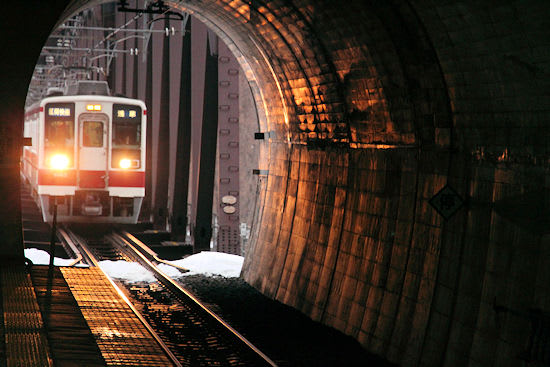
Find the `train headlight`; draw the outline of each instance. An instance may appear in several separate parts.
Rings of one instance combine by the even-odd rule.
[[[124,158],[125,159],[121,159],[119,163],[120,168],[125,169],[129,169],[132,165],[132,161],[130,159]]]
[[[50,159],[49,163],[51,168],[57,170],[63,170],[68,168],[69,166],[69,158],[67,155],[63,154],[54,154]]]

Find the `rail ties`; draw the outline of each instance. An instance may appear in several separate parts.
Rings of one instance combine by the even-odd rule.
[[[80,249],[82,258],[86,259],[92,267],[86,269],[66,267],[61,269],[70,286],[72,292],[90,328],[96,339],[97,344],[108,366],[153,366],[157,367],[166,366],[182,366],[172,353],[113,280],[106,275],[98,265],[97,256],[110,258],[117,257],[127,259],[124,255],[115,250],[107,242],[99,240],[98,236],[93,236],[90,241],[95,251],[91,251],[90,246],[79,236],[67,229],[64,239],[72,242],[72,247]]]
[[[125,366],[144,367],[148,366],[163,367],[182,366],[176,361],[171,360],[170,355],[163,344],[159,343],[158,336],[143,321],[135,311],[131,304],[127,303],[127,298],[123,296],[118,288],[113,287],[110,281],[98,267],[91,267],[87,269],[66,267],[61,269],[70,286],[73,294],[95,338],[97,344],[108,366]]]
[[[145,303],[147,310],[156,309],[148,316],[155,324],[160,334],[165,336],[169,343],[176,346],[175,354],[190,361],[192,366],[208,366],[220,363],[235,366],[277,366],[274,362],[243,336],[223,320],[178,283],[166,275],[153,264],[151,260],[153,252],[144,244],[128,233],[110,235],[113,242],[128,252],[130,256],[152,272],[162,285],[152,290],[138,289],[134,288],[132,295],[136,298],[142,298],[142,302],[152,298],[156,300],[163,299],[173,299],[165,305],[159,306],[158,301],[154,304]]]
[[[275,366],[277,365],[249,341],[204,305],[190,293],[156,267],[152,262],[164,262],[144,244],[128,233],[120,234],[84,236],[85,240],[72,232],[68,237],[78,240],[83,253],[83,258],[90,258],[93,265],[98,266],[98,258],[102,260],[117,260],[136,261],[153,273],[159,282],[155,283],[139,283],[125,284],[126,290],[121,290],[114,281],[109,280],[122,296],[126,299],[143,323],[157,339],[157,343],[163,346],[177,366]]]

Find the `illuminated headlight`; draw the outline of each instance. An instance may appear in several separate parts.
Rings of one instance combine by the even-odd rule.
[[[129,159],[123,158],[125,159],[121,159],[119,163],[120,168],[125,169],[127,169],[131,167],[132,165],[132,161]]]
[[[69,159],[67,155],[61,154],[56,154],[50,157],[49,164],[52,169],[59,170],[63,170],[68,168],[69,166]]]

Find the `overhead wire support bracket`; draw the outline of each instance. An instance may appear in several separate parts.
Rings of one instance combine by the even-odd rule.
[[[125,12],[143,14],[160,14],[165,16],[165,17],[154,19],[149,22],[153,22],[161,19],[178,20],[184,20],[184,16],[177,12],[171,11],[169,6],[165,5],[163,0],[158,0],[151,3],[145,8],[129,8],[128,5],[129,5],[127,0],[119,0],[119,7],[116,9],[121,12]],[[174,16],[177,18],[170,18],[170,16]]]
[[[162,30],[137,29],[133,28],[123,28],[103,27],[83,26],[81,27],[64,25],[60,25],[59,29],[75,29],[82,30],[103,31],[107,31],[112,32],[117,31],[117,33],[121,32],[138,33],[163,33],[166,31]],[[59,37],[58,35],[53,37]]]

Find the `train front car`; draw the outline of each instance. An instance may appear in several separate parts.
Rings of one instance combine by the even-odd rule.
[[[146,108],[142,101],[128,98],[93,95],[73,95],[44,98],[40,103],[38,110],[34,109],[35,113],[36,130],[33,134],[32,118],[26,126],[30,136],[37,140],[30,149],[25,149],[23,172],[29,181],[38,200],[45,221],[52,221],[53,204],[56,199],[58,210],[58,222],[71,222],[136,223],[138,218],[145,191],[145,148]],[[38,156],[32,163],[33,152]]]

